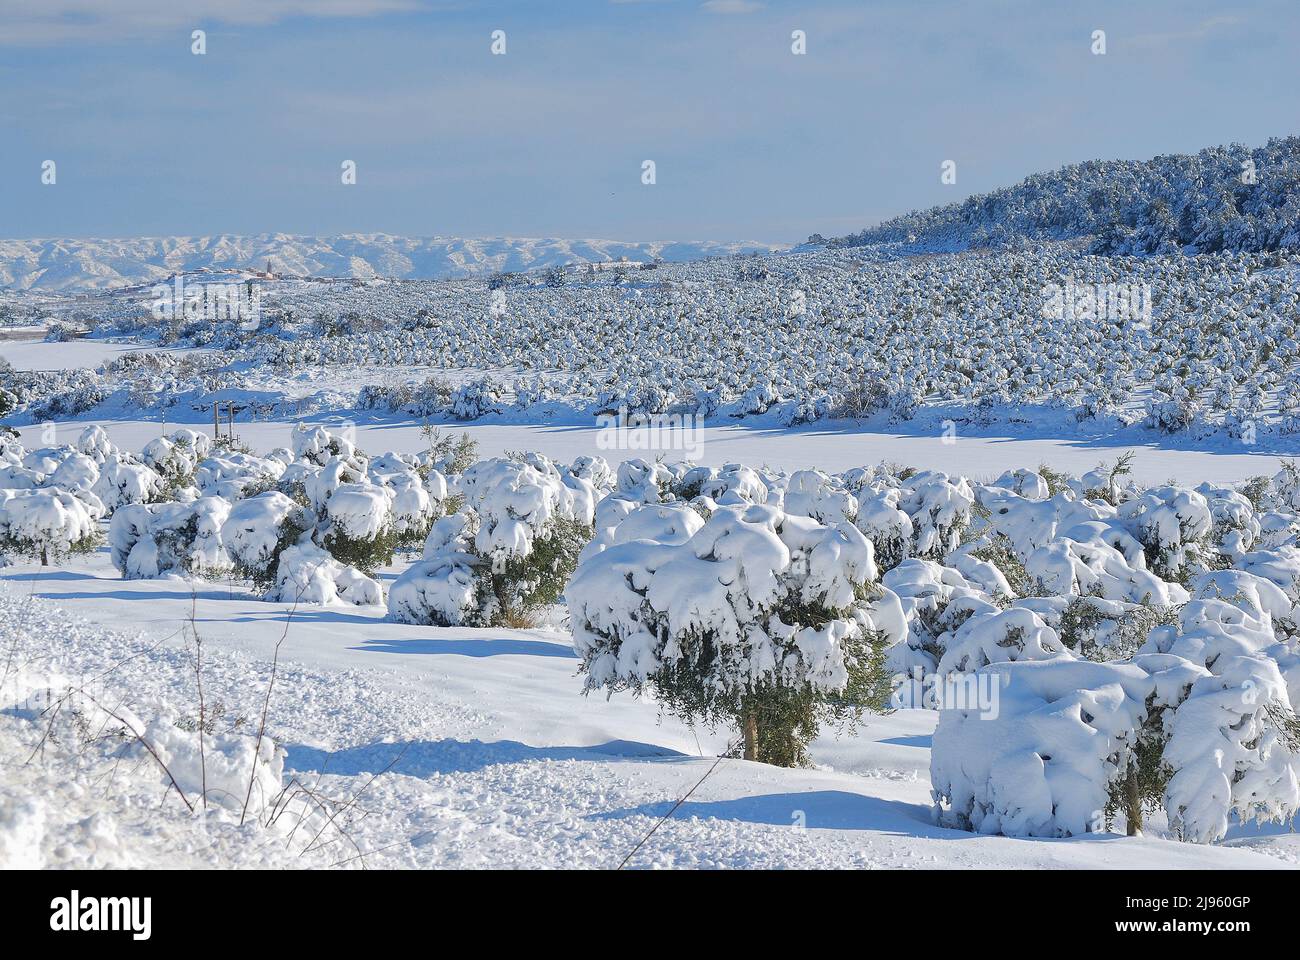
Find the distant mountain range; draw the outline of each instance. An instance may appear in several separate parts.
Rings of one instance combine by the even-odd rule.
[[[351,234],[329,237],[265,234],[248,236],[176,237],[115,239],[56,239],[0,240],[0,287],[67,293],[101,290],[158,281],[175,273],[226,268],[264,269],[269,260],[273,273],[296,276],[385,277],[432,279],[542,268],[554,265],[628,259],[682,261],[736,253],[773,252],[787,247],[757,242],[674,241],[629,242],[595,239],[512,239],[412,238],[375,234]]]
[[[1016,185],[954,203],[896,217],[854,235],[828,240],[815,235],[807,241],[812,246],[850,247],[897,243],[914,250],[955,251],[983,247],[999,248],[1049,240],[1084,240],[1093,253],[1127,255],[1245,251],[1300,250],[1300,137],[1275,138],[1254,149],[1237,144],[1207,148],[1196,154],[1166,154],[1146,161],[1094,160],[1031,176]]]

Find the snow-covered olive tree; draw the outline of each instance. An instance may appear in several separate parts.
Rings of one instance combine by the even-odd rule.
[[[574,640],[587,690],[650,692],[664,708],[691,723],[732,726],[740,731],[745,758],[792,767],[807,762],[807,747],[825,721],[857,719],[865,709],[884,706],[889,692],[883,667],[883,636],[872,620],[876,573],[870,542],[847,521],[828,526],[769,505],[722,505],[686,540],[675,534],[664,542],[641,539],[619,542],[584,558],[566,589]]]

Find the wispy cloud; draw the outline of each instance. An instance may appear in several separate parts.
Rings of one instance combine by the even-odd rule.
[[[35,46],[79,42],[99,42],[159,36],[172,31],[197,28],[212,24],[239,26],[267,26],[295,17],[330,18],[355,18],[418,10],[428,5],[419,0],[169,0],[165,3],[147,0],[0,0],[0,44]]]
[[[755,0],[706,0],[702,6],[708,12],[720,14],[748,14],[762,9],[763,5]]]
[[[1202,40],[1242,23],[1240,17],[1224,15],[1208,18],[1189,28],[1175,31],[1146,33],[1134,36],[1131,41],[1134,46],[1149,48],[1165,47],[1185,44],[1192,41]]]

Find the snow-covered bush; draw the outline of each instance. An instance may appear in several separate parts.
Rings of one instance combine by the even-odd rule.
[[[275,587],[268,598],[288,603],[306,603],[329,604],[339,600],[356,605],[378,605],[384,602],[382,589],[379,583],[356,567],[339,561],[325,550],[309,541],[305,541],[286,547],[278,556]]]
[[[291,437],[291,448],[295,460],[319,466],[323,466],[333,458],[352,459],[355,453],[355,446],[346,436],[331,433],[322,427],[300,423],[295,425]]]
[[[1214,527],[1214,520],[1205,497],[1197,491],[1172,487],[1159,487],[1121,505],[1119,515],[1143,546],[1150,569],[1163,579],[1185,584],[1190,578],[1208,567],[1210,547],[1207,540]]]
[[[231,512],[231,504],[220,497],[204,497],[194,501],[144,505],[128,505],[117,510],[110,523],[108,537],[113,564],[126,579],[153,578],[170,575],[210,578],[223,576],[232,569],[233,564],[223,545],[222,530]]]
[[[392,562],[397,536],[391,509],[394,494],[388,488],[371,483],[346,483],[335,488],[324,503],[326,522],[320,534],[321,543],[329,553],[346,564],[351,564],[372,574],[379,567]]]
[[[286,471],[287,463],[273,454],[266,457],[259,457],[240,452],[224,452],[203,458],[195,468],[193,481],[203,495],[219,496],[232,501],[246,498],[271,490]]]
[[[80,435],[76,444],[77,450],[90,458],[100,465],[117,454],[117,449],[112,443],[102,427],[93,424],[86,427]]]
[[[1069,659],[996,664],[974,675],[968,688],[996,693],[984,703],[972,702],[941,711],[932,753],[931,778],[937,820],[977,832],[1029,837],[1057,837],[1104,831],[1112,798],[1112,785],[1121,778],[1147,717],[1148,705],[1159,694],[1176,699],[1195,672],[1188,664],[1159,687],[1146,670],[1135,664],[1102,664]]]
[[[91,494],[99,479],[99,468],[93,459],[81,453],[70,453],[49,475],[45,481],[48,485],[85,494]]]
[[[1168,739],[1163,747],[1162,760],[1170,771],[1163,798],[1171,829],[1179,838],[1196,842],[1212,842],[1225,836],[1231,815],[1243,822],[1253,820],[1286,822],[1300,812],[1300,731],[1278,665],[1268,658],[1236,656],[1215,663],[1210,675],[1198,678],[1166,724]]]
[[[1127,659],[1135,654],[1146,640],[1151,630],[1166,621],[1176,608],[1158,607],[1151,604],[1109,599],[1090,594],[1071,597],[1060,615],[1059,631],[1062,642],[1080,657],[1099,662]]]
[[[260,589],[269,589],[277,583],[279,559],[284,550],[298,542],[312,528],[308,510],[279,491],[270,491],[234,504],[221,528],[221,540],[238,574],[250,580]]]
[[[110,513],[123,505],[147,503],[157,500],[164,490],[165,484],[163,478],[147,465],[110,456],[101,466],[99,477],[92,490]]]
[[[388,612],[393,619],[401,622],[450,626],[461,625],[486,625],[491,615],[484,609],[490,590],[484,582],[483,561],[473,551],[473,525],[477,520],[472,514],[457,513],[435,521],[426,542],[424,559],[408,568],[391,585],[388,596]]]
[[[958,477],[954,484],[946,474],[935,472],[924,472],[909,478],[905,483],[898,506],[910,519],[913,530],[913,555],[924,557],[939,557],[956,548],[960,541],[960,535],[970,521],[970,510],[976,499],[968,481]]]
[[[403,573],[391,587],[389,599],[390,615],[401,621],[442,625],[527,625],[537,610],[557,601],[582,549],[591,537],[593,497],[590,483],[580,478],[567,478],[543,456],[531,455],[527,462],[506,458],[483,461],[466,470],[459,485],[466,502],[459,513],[435,521],[426,542],[422,560]]]
[[[1202,414],[1202,405],[1193,393],[1180,386],[1166,392],[1158,390],[1147,402],[1146,422],[1149,427],[1164,433],[1176,433],[1188,430],[1198,423]]]
[[[1300,729],[1278,661],[1269,654],[1281,647],[1272,628],[1272,612],[1290,611],[1291,603],[1281,591],[1247,573],[1226,571],[1199,584],[1208,593],[1234,589],[1233,599],[1196,599],[1182,608],[1176,624],[1156,625],[1139,654],[1126,662],[1086,663],[1066,655],[1047,661],[993,664],[973,674],[973,686],[998,687],[997,704],[958,704],[942,711],[934,739],[931,773],[938,819],[971,829],[1017,836],[1069,836],[1109,829],[1116,812],[1123,812],[1130,834],[1141,828],[1144,812],[1162,807],[1175,837],[1197,842],[1213,842],[1226,834],[1231,818],[1286,821],[1300,811]]]
[[[101,540],[95,519],[85,502],[72,494],[61,490],[0,490],[0,553],[41,559],[42,566],[61,560],[69,554],[90,552]]]
[[[392,527],[395,546],[405,549],[417,547],[426,539],[432,523],[440,514],[447,497],[446,480],[434,470],[423,479],[417,474],[398,474],[385,479],[384,484],[391,492],[391,505]]]
[[[161,478],[162,488],[158,496],[163,499],[175,499],[195,483],[195,473],[199,463],[207,454],[212,446],[210,438],[205,434],[183,428],[168,436],[158,437],[148,443],[141,452],[141,460]]]
[[[595,535],[578,556],[580,561],[615,544],[638,540],[674,544],[686,542],[705,524],[701,514],[695,509],[680,503],[640,505],[620,497],[608,497],[596,508]]]
[[[899,508],[900,490],[896,487],[878,491],[868,486],[858,491],[858,502],[854,523],[873,544],[878,565],[882,571],[892,570],[911,555],[914,532],[914,527],[910,516]]]
[[[1029,660],[1050,660],[1066,656],[1064,645],[1055,632],[1033,611],[1022,608],[999,610],[985,608],[972,613],[954,630],[938,639],[937,646],[944,650],[935,670],[941,676],[953,672],[969,673],[991,664]]]
[[[575,647],[581,658],[586,690],[651,692],[664,708],[692,722],[733,725],[741,731],[746,757],[788,766],[806,761],[806,748],[824,720],[856,717],[864,709],[884,703],[882,637],[873,620],[871,598],[878,594],[871,544],[851,523],[829,526],[764,505],[719,506],[701,528],[683,542],[626,541],[584,558],[567,589]]]
[[[457,420],[472,420],[477,419],[489,413],[500,413],[503,408],[502,389],[492,378],[484,378],[479,380],[469,381],[458,387],[453,396],[450,413]]]

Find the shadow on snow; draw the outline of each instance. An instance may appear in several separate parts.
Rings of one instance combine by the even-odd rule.
[[[686,755],[664,747],[631,741],[616,740],[589,747],[535,747],[508,740],[488,742],[448,740],[377,743],[331,751],[299,744],[287,744],[286,770],[347,776],[386,772],[422,778],[442,774],[475,772],[494,765],[548,761],[605,761],[625,759],[686,759]]]
[[[799,823],[808,828],[848,830],[864,830],[901,835],[917,835],[919,822],[925,825],[924,833],[957,837],[973,837],[977,835],[933,826],[928,805],[883,799],[845,791],[824,790],[763,795],[726,800],[685,802],[671,815],[674,820],[711,819],[790,827]],[[621,819],[634,816],[662,818],[671,810],[675,799],[594,815],[590,819]]]
[[[371,652],[430,655],[458,655],[478,658],[507,655],[548,657],[576,659],[576,654],[571,646],[547,641],[504,638],[405,639],[394,638],[364,639],[363,644],[349,649]]]

